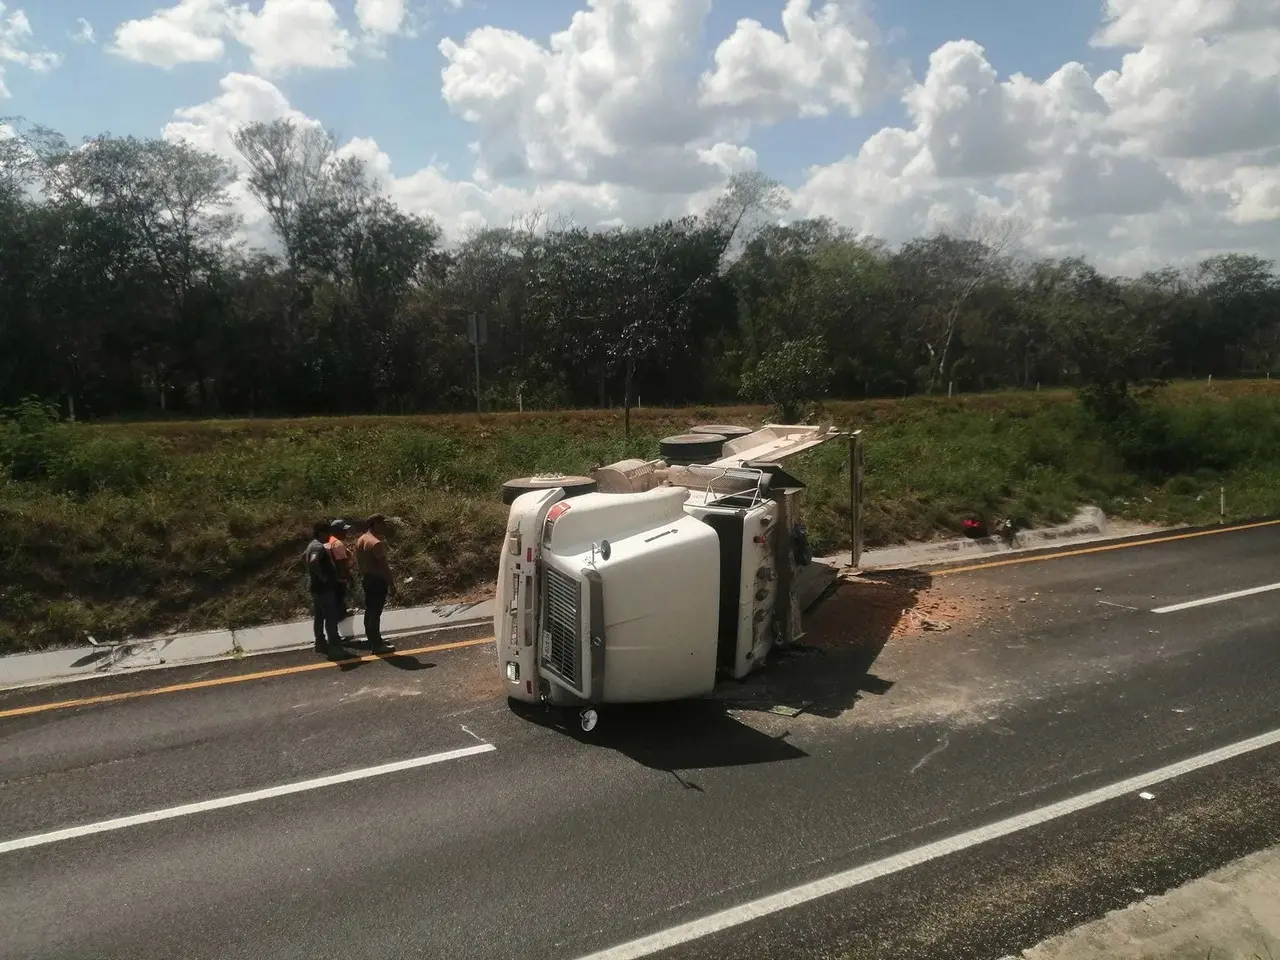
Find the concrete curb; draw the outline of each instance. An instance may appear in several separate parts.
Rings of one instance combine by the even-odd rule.
[[[137,640],[111,645],[77,647],[0,657],[0,691],[58,684],[111,675],[307,650],[312,647],[310,620],[232,630],[218,630]],[[482,635],[492,630],[493,600],[473,604],[393,609],[383,614],[383,636],[402,645],[407,638],[430,637],[443,642]],[[358,614],[341,622],[340,633],[349,644],[366,640]]]
[[[1022,531],[1015,535],[1011,544],[995,536],[972,540],[964,538],[933,543],[908,545],[865,551],[862,557],[861,569],[865,571],[920,567],[970,560],[978,561],[995,556],[1137,536],[1164,531],[1169,528],[1128,524],[1118,527],[1110,523],[1101,508],[1091,506],[1080,509],[1070,522],[1052,527]]]

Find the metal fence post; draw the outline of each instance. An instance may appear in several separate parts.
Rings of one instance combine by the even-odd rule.
[[[850,566],[855,569],[860,568],[863,545],[863,482],[865,470],[862,431],[858,430],[849,435],[850,489],[851,555]]]

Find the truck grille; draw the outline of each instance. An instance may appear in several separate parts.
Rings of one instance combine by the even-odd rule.
[[[581,625],[580,608],[581,586],[580,582],[551,567],[546,567],[544,580],[545,619],[541,659],[542,667],[577,689],[581,689],[580,644]]]

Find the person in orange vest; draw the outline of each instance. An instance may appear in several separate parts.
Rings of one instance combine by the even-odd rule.
[[[345,619],[351,615],[347,605],[347,594],[355,579],[355,559],[341,537],[352,529],[350,524],[341,519],[335,519],[330,522],[329,529],[330,534],[325,546],[333,559],[339,573],[340,581],[337,589],[338,603],[341,618]]]

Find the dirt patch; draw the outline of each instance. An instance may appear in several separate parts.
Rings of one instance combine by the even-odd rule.
[[[807,618],[804,644],[824,649],[861,649],[878,650],[889,640],[926,637],[945,638],[958,629],[984,622],[987,616],[985,600],[965,595],[954,587],[937,583],[927,574],[911,571],[883,571],[859,576],[844,576],[838,580],[830,594],[816,606]]]

